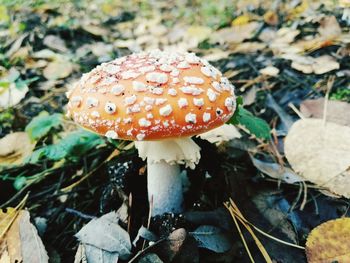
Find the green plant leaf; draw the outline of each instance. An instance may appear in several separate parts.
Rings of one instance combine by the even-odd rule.
[[[50,131],[50,130],[54,128],[58,128],[61,124],[62,119],[62,115],[57,113],[50,115],[46,112],[42,112],[37,116],[32,119],[30,123],[26,126],[25,130],[28,134],[32,141],[38,140],[43,137],[47,135]]]
[[[250,112],[242,107],[243,106],[238,106],[236,112],[229,122],[230,123],[235,124],[239,124],[245,127],[249,132],[257,137],[257,138],[266,139],[266,140],[270,139],[270,128],[267,122],[264,120],[255,116]]]
[[[84,130],[81,130],[70,133],[56,144],[43,147],[33,152],[27,161],[30,163],[36,163],[39,161],[44,159],[53,161],[57,161],[65,158],[70,160],[75,161],[97,146],[104,144],[104,140],[98,135]]]

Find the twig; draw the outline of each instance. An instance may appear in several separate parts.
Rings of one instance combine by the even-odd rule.
[[[327,88],[325,96],[324,108],[323,113],[323,127],[326,123],[327,113],[328,107],[329,95],[334,83],[335,77],[334,75],[328,78],[327,84]]]
[[[293,103],[289,103],[288,105],[299,117],[299,118],[304,120],[305,119],[305,115],[304,117],[303,114],[297,109]]]
[[[68,213],[73,214],[79,217],[86,219],[93,219],[97,217],[94,216],[85,214],[77,210],[71,208],[67,208],[64,210]]]

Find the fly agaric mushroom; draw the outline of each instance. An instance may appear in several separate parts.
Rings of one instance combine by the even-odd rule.
[[[233,114],[236,106],[233,87],[223,75],[205,60],[198,57],[193,53],[177,53],[154,50],[155,51],[136,53],[102,64],[83,76],[73,89],[67,95],[69,99],[67,115],[71,115],[75,122],[88,129],[113,139],[133,140],[141,158],[147,159],[148,195],[151,206],[152,216],[160,215],[166,212],[180,213],[182,209],[183,196],[179,165],[183,164],[193,169],[200,159],[200,149],[190,137],[208,131],[224,124]]]

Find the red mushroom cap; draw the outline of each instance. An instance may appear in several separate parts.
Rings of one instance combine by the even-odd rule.
[[[235,103],[234,88],[220,72],[206,61],[198,57],[193,53],[172,53],[155,50],[150,52],[137,53],[102,64],[83,76],[73,89],[69,93],[68,114],[72,116],[75,122],[90,130],[114,139],[137,140],[159,140],[165,138],[171,138],[186,137],[202,133],[222,125],[232,116],[236,107]]]

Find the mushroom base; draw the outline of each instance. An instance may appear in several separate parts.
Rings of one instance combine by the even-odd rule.
[[[148,174],[147,183],[148,191],[148,195],[150,206],[152,216],[160,215],[166,212],[178,213],[182,212],[183,195],[182,186],[182,182],[180,174],[180,169],[178,164],[170,164],[162,160],[162,161],[155,163],[148,160],[147,164]]]

